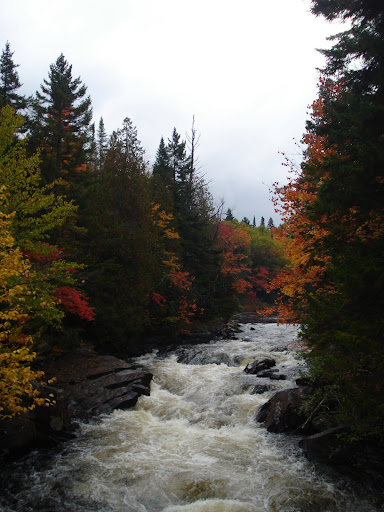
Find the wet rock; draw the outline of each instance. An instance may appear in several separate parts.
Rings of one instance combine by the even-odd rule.
[[[257,372],[257,377],[262,378],[272,378],[273,375],[279,372],[280,371],[276,368],[277,369],[270,369]]]
[[[261,407],[256,416],[256,421],[261,423],[269,432],[279,433],[284,432],[294,432],[305,423],[306,419],[304,415],[299,410],[309,396],[309,389],[304,387],[285,390],[277,392],[272,398]]]
[[[245,373],[252,374],[258,374],[258,373],[268,369],[276,365],[276,361],[272,358],[262,358],[264,359],[259,359],[252,362],[253,363],[248,363],[244,370]]]
[[[262,394],[267,391],[269,391],[270,387],[266,385],[255,385],[251,393],[252,394]]]
[[[285,380],[287,379],[286,375],[282,374],[279,374],[275,373],[270,376],[271,381],[272,380]]]
[[[116,409],[127,408],[134,406],[140,396],[149,394],[152,374],[144,370],[139,369],[120,359],[110,356],[102,356],[92,351],[85,351],[63,356],[52,365],[48,367],[47,376],[56,376],[57,380],[56,387],[66,391],[69,402],[69,410],[71,415],[81,418],[102,414],[107,414]]]

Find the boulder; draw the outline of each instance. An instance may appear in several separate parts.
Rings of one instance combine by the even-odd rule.
[[[263,371],[271,368],[276,365],[276,361],[272,358],[267,357],[267,358],[260,359],[256,360],[251,363],[248,363],[244,370],[245,373],[252,374],[257,374]]]
[[[306,419],[304,415],[299,411],[300,407],[304,404],[309,395],[309,388],[299,388],[289,389],[277,392],[272,398],[261,407],[256,416],[256,421],[261,423],[269,432],[279,433],[284,432],[294,432],[305,423]]]

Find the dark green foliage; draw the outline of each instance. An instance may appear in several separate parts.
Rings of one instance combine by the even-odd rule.
[[[103,119],[101,116],[97,132],[96,145],[96,154],[97,152],[96,160],[97,164],[96,168],[99,173],[103,172],[106,155],[108,144],[108,137],[105,128]]]
[[[126,118],[123,123],[123,127],[112,134],[105,156],[103,171],[95,184],[88,192],[92,198],[85,213],[85,222],[87,233],[82,242],[86,256],[87,269],[86,278],[86,287],[92,303],[96,308],[96,319],[90,327],[88,335],[98,346],[111,350],[128,350],[133,339],[144,332],[150,322],[148,310],[153,283],[153,275],[156,268],[156,240],[153,235],[152,224],[150,216],[151,204],[149,193],[149,179],[145,170],[144,152],[137,137],[137,132],[130,119]]]
[[[225,221],[230,221],[234,220],[234,216],[231,209],[229,208],[228,207],[226,214]]]
[[[92,116],[91,101],[87,93],[87,89],[79,77],[72,78],[72,66],[68,64],[62,53],[50,68],[48,79],[44,79],[40,92],[36,92],[36,99],[33,104],[33,119],[31,133],[31,138],[34,145],[42,148],[42,172],[46,182],[51,182],[58,178],[63,178],[67,184],[67,194],[75,196],[75,190],[80,187],[87,170],[87,153],[90,149],[90,124]]]
[[[162,136],[159,147],[157,151],[156,158],[155,162],[153,166],[153,174],[155,177],[159,177],[166,187],[171,187],[174,182],[174,173],[171,167],[170,158]]]

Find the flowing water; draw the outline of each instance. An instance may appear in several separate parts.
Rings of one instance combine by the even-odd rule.
[[[302,364],[296,349],[286,347],[296,339],[296,327],[267,324],[244,324],[236,339],[217,341],[207,344],[182,347],[167,355],[149,354],[137,359],[138,363],[154,373],[150,397],[142,396],[134,409],[119,411],[90,423],[81,424],[77,438],[67,443],[62,453],[51,455],[36,453],[14,465],[0,509],[6,512],[226,512],[371,512],[378,510],[369,499],[356,492],[350,483],[306,461],[297,446],[297,438],[269,433],[254,422],[254,417],[260,406],[278,390],[293,386]],[[281,372],[287,376],[286,380],[272,381],[245,374],[243,369],[248,362],[265,355],[274,357]],[[270,389],[262,394],[251,394],[254,385],[268,382]]]

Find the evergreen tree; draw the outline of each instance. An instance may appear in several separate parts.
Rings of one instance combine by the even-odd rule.
[[[231,209],[229,208],[228,207],[226,214],[225,221],[230,221],[234,220],[234,217]]]
[[[97,169],[100,174],[103,171],[104,165],[108,144],[108,137],[105,128],[104,124],[103,117],[101,117],[99,123],[97,134],[96,144],[97,158]]]
[[[272,217],[270,217],[268,221],[267,228],[271,230],[271,229],[275,227],[274,224]]]
[[[252,227],[255,228],[256,228],[256,220],[255,215],[253,218]]]
[[[0,108],[6,105],[13,107],[16,111],[25,108],[27,103],[25,97],[16,92],[21,86],[17,70],[18,65],[14,63],[13,58],[12,59],[14,52],[11,52],[9,41],[7,41],[0,59]]]
[[[250,225],[250,220],[246,217],[244,217],[241,222],[247,225]]]
[[[261,218],[260,226],[266,227],[265,226],[265,220],[263,216]]]
[[[181,136],[177,132],[175,127],[172,134],[172,138],[168,140],[167,151],[169,162],[170,169],[172,170],[172,180],[174,184],[177,182],[185,182],[188,165],[186,153],[186,142],[182,140],[180,141]]]
[[[85,224],[87,231],[82,240],[82,246],[86,255],[86,290],[96,308],[96,318],[94,324],[90,325],[88,335],[99,346],[109,346],[116,350],[127,350],[132,347],[132,339],[150,327],[149,309],[153,284],[153,275],[158,269],[156,258],[156,238],[151,217],[152,199],[150,195],[149,176],[147,172],[144,151],[137,136],[137,131],[130,119],[125,117],[122,127],[112,133],[105,156],[103,171],[97,181],[89,191],[90,195],[89,207],[85,212]]]
[[[171,167],[169,155],[167,149],[165,145],[164,138],[162,137],[156,154],[156,158],[155,162],[153,166],[153,175],[160,178],[166,187],[170,187],[174,181],[174,175],[173,171]]]
[[[35,145],[42,147],[42,172],[46,181],[50,182],[62,177],[71,188],[66,192],[73,196],[81,180],[81,175],[87,171],[87,150],[89,150],[90,134],[90,124],[92,117],[91,101],[89,96],[86,96],[87,90],[80,78],[72,78],[72,66],[68,64],[62,53],[51,67],[46,81],[46,78],[41,86],[41,92],[37,92],[34,104],[34,123],[32,129],[32,137]]]

